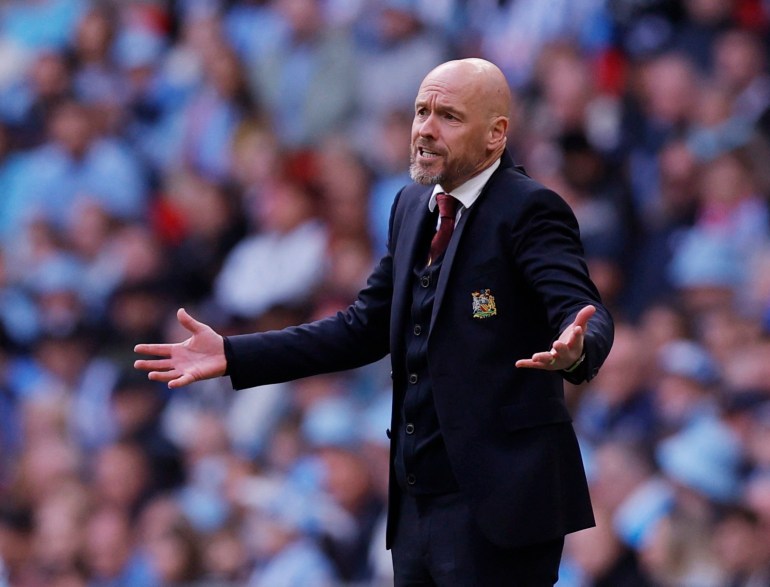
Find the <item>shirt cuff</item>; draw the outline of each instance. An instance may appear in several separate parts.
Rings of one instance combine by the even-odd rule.
[[[586,356],[584,351],[583,354],[579,357],[575,363],[568,368],[564,369],[563,371],[567,373],[571,373],[574,371],[582,364]]]

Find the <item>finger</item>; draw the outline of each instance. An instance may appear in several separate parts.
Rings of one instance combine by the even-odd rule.
[[[171,389],[179,388],[194,382],[196,379],[190,374],[185,374],[173,380],[168,383],[168,388]]]
[[[134,347],[134,351],[139,354],[153,355],[157,356],[168,357],[171,355],[171,344],[138,344]]]
[[[561,334],[557,342],[562,345],[566,345],[570,349],[574,348],[582,344],[582,342],[584,335],[584,328],[578,325],[577,326],[573,323]],[[555,343],[554,346],[558,346]]]
[[[535,368],[546,369],[554,365],[556,357],[550,352],[540,352],[534,354],[531,359],[521,359],[514,364],[518,367],[527,368]]]
[[[185,308],[180,308],[177,312],[177,318],[180,324],[186,329],[192,333],[195,334],[200,332],[206,328],[206,325],[196,320],[186,312]]]
[[[582,340],[580,340],[575,342],[575,344],[568,346],[559,341],[554,342],[554,346],[558,351],[558,356],[560,359],[560,368],[567,368],[577,361],[583,349]]]
[[[168,371],[153,371],[148,374],[148,379],[159,382],[168,383],[176,379],[181,375],[179,371],[173,369]]]
[[[518,368],[527,368],[547,370],[554,370],[553,364],[549,362],[537,361],[530,359],[523,359],[516,361],[515,366]]]
[[[515,366],[518,368],[544,368],[541,364],[534,361],[530,359],[523,359],[516,361]]]
[[[532,360],[538,363],[545,365],[550,365],[555,358],[557,358],[554,352],[550,351],[545,352],[540,352],[536,353],[532,356]]]
[[[589,305],[580,310],[577,315],[573,323],[573,326],[578,327],[578,326],[584,329],[586,328],[589,320],[595,314],[596,310],[595,306]]]
[[[560,340],[554,341],[553,346],[552,352],[557,358],[562,355],[567,355],[572,347],[574,343],[574,338],[569,341],[570,342],[565,342]]]
[[[182,373],[177,370],[173,369],[168,371],[153,371],[148,374],[148,378],[153,381],[167,383],[169,388],[172,389],[182,387],[196,381],[195,377],[191,374],[187,373]]]
[[[554,340],[553,343],[553,348],[550,352],[556,355],[562,355],[565,353],[569,352],[569,343],[562,340]]]
[[[137,369],[149,371],[158,371],[172,369],[174,366],[173,361],[169,359],[153,360],[140,360],[142,359],[134,361],[134,367]]]

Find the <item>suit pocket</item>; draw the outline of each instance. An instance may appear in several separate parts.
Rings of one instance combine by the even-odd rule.
[[[504,427],[510,432],[551,424],[572,422],[571,417],[563,399],[559,398],[546,398],[536,401],[502,406],[501,413]]]

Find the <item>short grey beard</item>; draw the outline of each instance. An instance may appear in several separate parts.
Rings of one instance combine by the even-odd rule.
[[[431,175],[422,169],[412,157],[409,171],[411,179],[415,182],[422,185],[435,185],[440,183],[445,179],[445,174],[441,173],[435,175]]]
[[[441,173],[434,175],[430,175],[417,164],[415,156],[413,154],[410,158],[410,168],[409,170],[411,179],[415,182],[422,185],[433,185],[440,184],[443,186],[447,185],[448,181],[452,182],[452,177],[457,178],[462,177],[466,172],[466,168],[460,168],[453,170],[457,173],[450,175],[446,169]],[[467,173],[472,171],[472,166],[468,166]]]

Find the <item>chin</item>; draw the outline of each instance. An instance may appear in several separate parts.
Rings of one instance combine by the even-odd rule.
[[[413,157],[409,170],[411,179],[416,183],[423,185],[435,185],[441,183],[445,177],[443,170],[436,172],[432,172],[428,170],[415,161]]]

